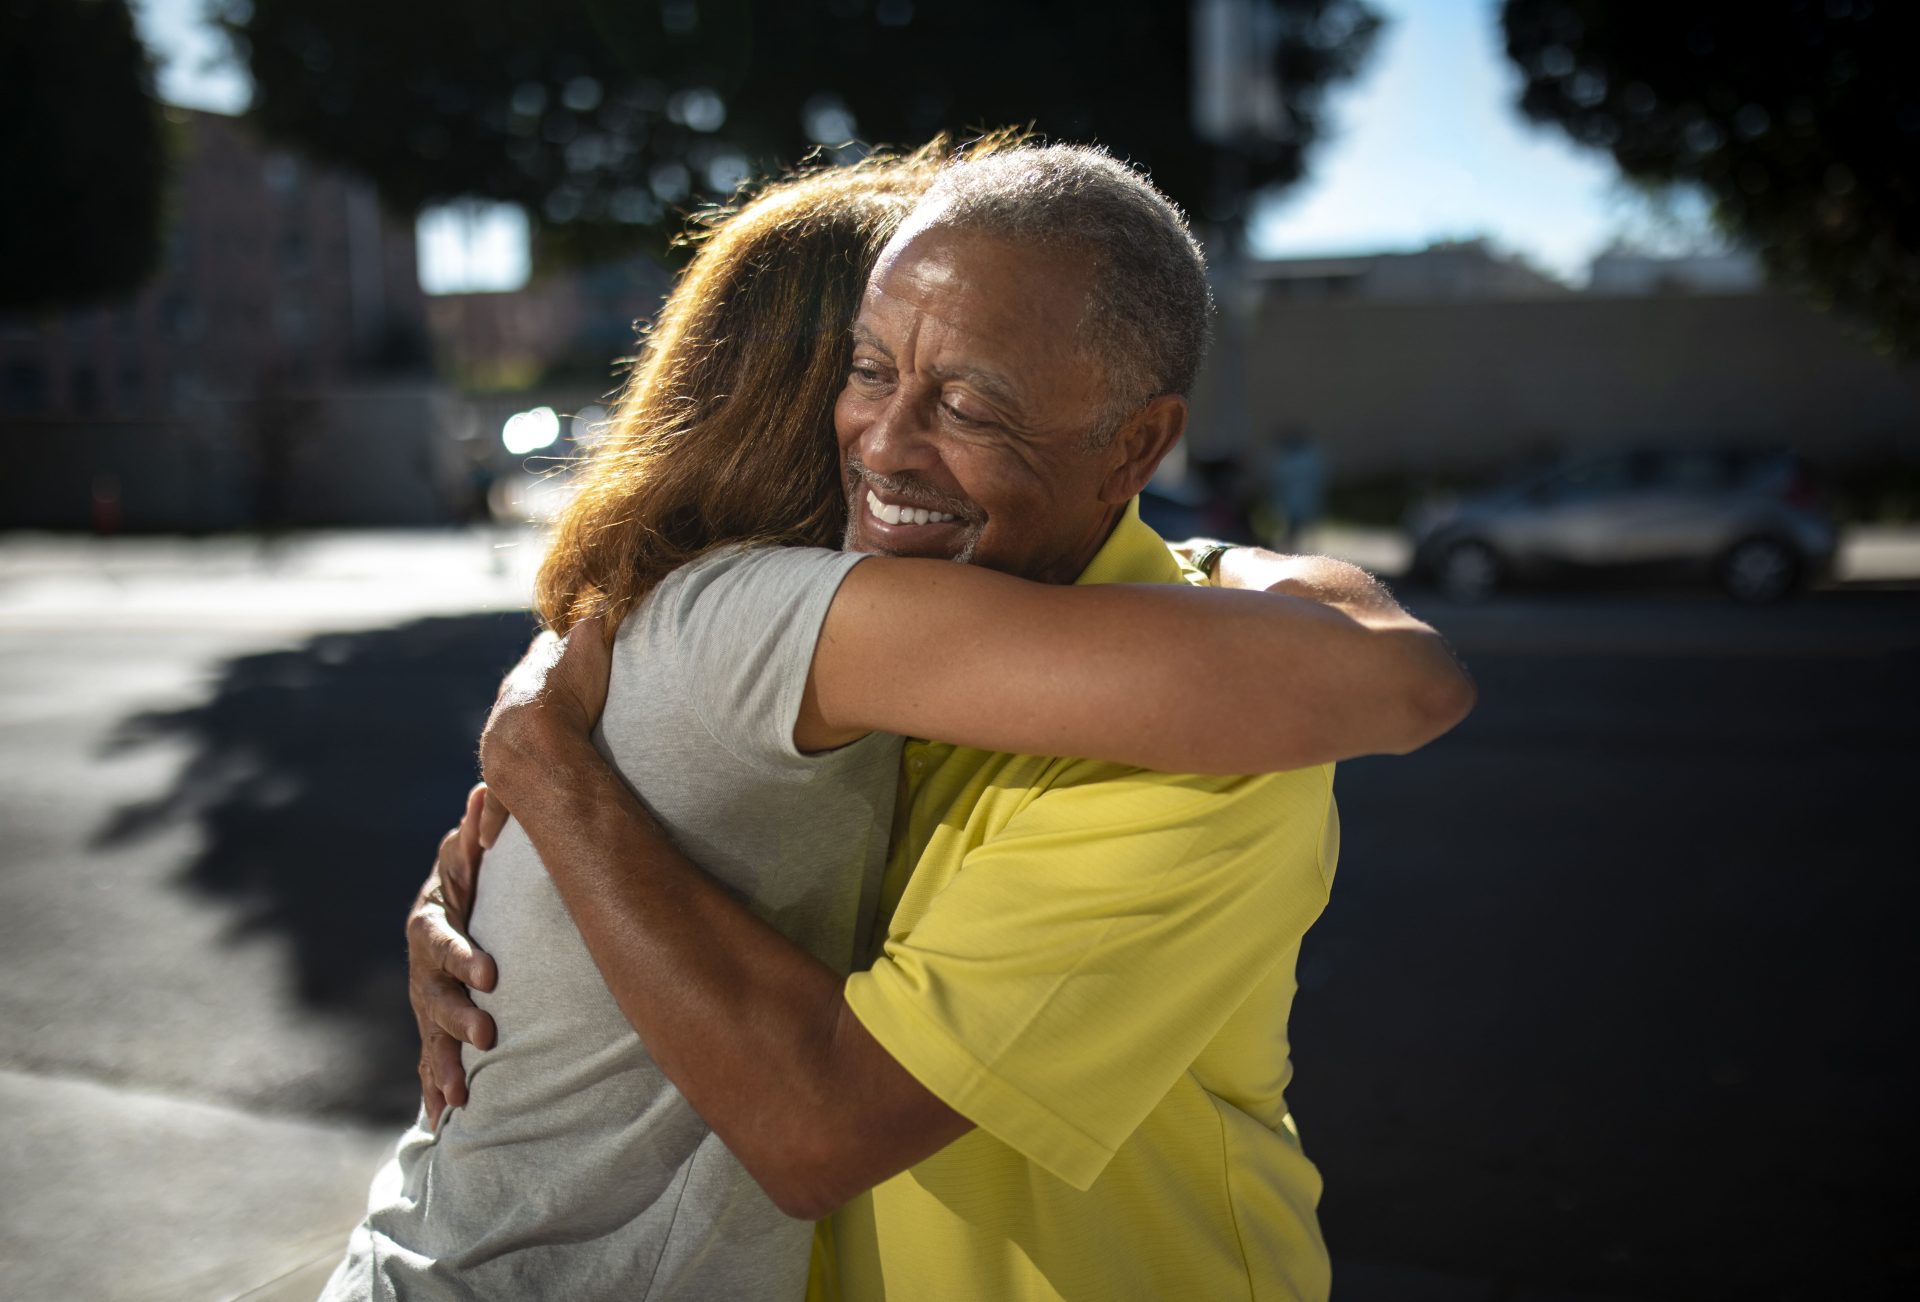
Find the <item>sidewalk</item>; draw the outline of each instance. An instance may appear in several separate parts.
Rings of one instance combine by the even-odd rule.
[[[543,544],[538,533],[526,528],[324,531],[290,536],[269,546],[243,534],[207,537],[133,536],[103,539],[78,535],[0,534],[0,628],[20,630],[64,626],[81,617],[109,622],[116,628],[175,627],[185,620],[205,620],[223,627],[267,630],[368,628],[432,614],[524,610],[529,604]]]
[[[10,1299],[114,1299],[118,1302],[312,1302],[329,1276],[363,1207],[369,1180],[399,1132],[277,1118],[96,1083],[0,1070],[0,1182],[9,1191],[0,1221],[0,1278]],[[1506,1283],[1396,1265],[1335,1260],[1339,1302],[1631,1302],[1608,1295],[1516,1288]]]
[[[366,1128],[270,1117],[93,1082],[0,1070],[0,1183],[7,1191],[0,1227],[0,1294],[19,1299],[115,1299],[127,1302],[312,1302],[344,1246],[346,1235],[364,1209],[367,1184],[399,1127],[374,1132]]]

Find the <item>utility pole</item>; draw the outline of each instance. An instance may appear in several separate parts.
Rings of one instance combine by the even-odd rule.
[[[1214,150],[1214,195],[1205,236],[1218,314],[1207,429],[1200,431],[1202,453],[1229,454],[1257,451],[1247,396],[1247,353],[1259,296],[1247,273],[1246,233],[1249,161],[1262,142],[1278,138],[1286,128],[1274,56],[1280,26],[1272,0],[1194,0],[1191,12],[1191,116],[1195,135]]]

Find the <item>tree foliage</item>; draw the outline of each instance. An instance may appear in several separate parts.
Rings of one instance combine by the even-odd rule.
[[[0,310],[33,311],[79,304],[133,291],[155,271],[160,258],[165,141],[146,53],[137,39],[125,0],[0,0],[0,156],[7,160],[8,199],[0,208]]]
[[[1502,18],[1509,53],[1526,76],[1521,107],[1533,119],[1558,124],[1580,143],[1609,150],[1627,177],[1657,184],[1696,183],[1712,198],[1719,225],[1759,254],[1774,277],[1868,320],[1882,343],[1908,354],[1920,351],[1920,83],[1912,71],[1920,43],[1920,6],[1879,0],[1739,6],[1680,0],[1656,6],[1611,4],[1603,0],[1506,0]]]
[[[270,137],[368,174],[399,210],[468,195],[523,203],[535,219],[541,246],[581,254],[634,246],[643,235],[677,228],[681,211],[728,193],[738,179],[794,163],[813,148],[849,141],[914,145],[939,132],[1028,124],[1059,139],[1096,140],[1150,168],[1163,188],[1201,215],[1231,216],[1214,187],[1216,156],[1189,129],[1189,0],[554,0],[539,6],[504,0],[215,0],[256,82],[253,116]],[[1361,66],[1379,22],[1363,0],[1272,0],[1272,55],[1281,87],[1280,130],[1246,157],[1246,180],[1254,187],[1282,187],[1301,177],[1309,151],[1324,132],[1323,95]]]

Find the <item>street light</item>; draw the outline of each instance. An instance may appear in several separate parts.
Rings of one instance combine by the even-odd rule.
[[[502,429],[501,438],[506,451],[513,455],[523,455],[549,447],[559,439],[561,424],[557,414],[551,407],[542,406],[526,411],[519,412],[508,418]]]

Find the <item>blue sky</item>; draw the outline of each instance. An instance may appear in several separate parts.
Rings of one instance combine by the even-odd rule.
[[[1332,101],[1336,132],[1315,155],[1307,180],[1259,212],[1250,237],[1257,253],[1282,256],[1417,249],[1434,240],[1481,236],[1577,283],[1588,260],[1622,230],[1646,237],[1651,220],[1646,207],[1619,185],[1610,158],[1577,148],[1556,130],[1532,127],[1513,108],[1519,77],[1501,49],[1496,0],[1370,0],[1389,22],[1367,70]],[[462,218],[430,213],[421,220],[421,279],[429,292],[462,288],[512,288],[525,279],[524,220],[480,211]],[[160,93],[172,102],[233,113],[243,108],[249,91],[243,74],[208,66],[221,47],[200,23],[201,0],[135,0],[142,32],[161,59]]]
[[[167,102],[232,114],[244,109],[251,94],[247,76],[237,69],[213,67],[225,45],[202,19],[206,0],[131,0],[141,36],[157,58],[160,94]]]
[[[1638,221],[1637,205],[1620,186],[1610,157],[1574,146],[1556,129],[1534,127],[1514,109],[1520,75],[1504,54],[1494,0],[1370,0],[1389,20],[1366,71],[1332,101],[1337,132],[1314,157],[1308,178],[1257,216],[1250,240],[1261,253],[1288,255],[1418,248],[1433,240],[1483,235],[1555,272],[1576,277],[1616,230]]]

